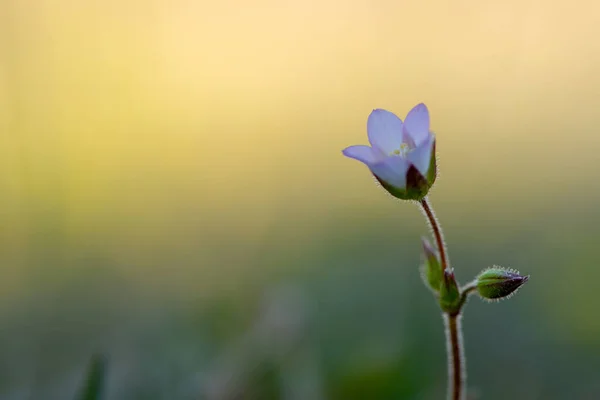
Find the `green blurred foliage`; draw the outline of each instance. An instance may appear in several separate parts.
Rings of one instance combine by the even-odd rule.
[[[99,355],[93,355],[89,364],[87,375],[79,395],[75,398],[78,400],[101,400],[104,389],[107,364],[103,356]]]

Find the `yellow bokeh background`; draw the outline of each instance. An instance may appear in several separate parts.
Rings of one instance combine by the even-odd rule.
[[[339,155],[344,146],[366,142],[365,121],[372,108],[382,107],[403,115],[417,102],[426,101],[432,113],[432,125],[438,136],[442,178],[436,192],[448,202],[477,205],[485,201],[508,211],[529,213],[542,202],[564,201],[567,193],[578,193],[593,172],[588,166],[597,150],[597,107],[600,94],[600,45],[593,39],[600,7],[593,1],[575,8],[567,1],[541,7],[536,1],[480,2],[284,2],[104,2],[8,1],[2,7],[2,191],[7,215],[16,226],[29,205],[49,204],[62,207],[68,232],[76,234],[119,214],[151,213],[153,218],[173,212],[192,213],[212,228],[264,229],[270,218],[320,217],[355,204],[377,207],[383,203],[362,170]],[[507,205],[519,198],[520,206]]]

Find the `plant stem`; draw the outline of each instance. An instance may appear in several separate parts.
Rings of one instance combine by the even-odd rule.
[[[463,400],[465,396],[466,379],[465,358],[463,353],[462,334],[460,323],[460,310],[464,304],[469,293],[475,289],[472,285],[468,285],[463,289],[459,311],[455,313],[444,313],[446,328],[445,332],[446,336],[448,360],[448,378],[449,382],[448,391],[448,399],[453,400]],[[442,271],[443,272],[450,268],[442,230],[433,210],[428,201],[427,196],[419,202],[434,234],[440,256]]]
[[[460,314],[453,315],[449,314],[444,315],[447,327],[446,333],[449,371],[449,382],[448,399],[455,400],[463,400],[465,396],[466,377],[465,362],[463,351],[462,341],[461,318]]]
[[[440,255],[442,269],[442,273],[447,269],[449,265],[447,257],[447,252],[444,241],[443,237],[443,233],[441,227],[438,222],[434,212],[429,203],[427,197],[425,197],[419,202],[426,216],[434,235]]]
[[[460,289],[461,294],[460,303],[458,308],[461,310],[467,300],[469,295],[473,292],[477,290],[477,283],[476,281],[472,281],[464,286]]]

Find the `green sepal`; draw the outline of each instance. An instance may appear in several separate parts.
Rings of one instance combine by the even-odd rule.
[[[394,197],[404,200],[412,200],[419,201],[425,198],[436,179],[437,175],[437,163],[435,151],[436,144],[434,139],[431,156],[430,157],[430,164],[427,172],[424,177],[412,164],[408,169],[406,175],[406,187],[402,189],[392,186],[374,175],[378,182]]]
[[[390,185],[376,176],[375,177],[382,186],[385,189],[393,196],[402,200],[410,200],[421,201],[427,194],[430,187],[427,181],[412,164],[407,171],[406,180],[406,189],[401,189]]]
[[[460,312],[461,300],[460,290],[459,289],[453,271],[446,270],[444,272],[442,282],[440,286],[440,295],[439,299],[440,305],[443,311],[452,314],[457,314]]]
[[[432,187],[437,177],[437,168],[436,147],[436,142],[434,137],[434,141],[433,143],[430,164],[427,174],[427,178],[428,184],[430,188]]]
[[[424,261],[421,267],[421,274],[425,284],[435,292],[439,292],[443,277],[441,264],[436,251],[427,238],[423,237],[422,241],[424,256]]]

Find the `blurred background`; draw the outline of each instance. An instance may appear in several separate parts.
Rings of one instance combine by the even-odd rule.
[[[530,281],[512,300],[488,305],[473,297],[465,309],[464,328],[471,394],[479,399],[596,399],[600,397],[600,304],[599,294],[600,186],[595,162],[600,148],[600,3],[593,1],[320,1],[312,0],[138,1],[2,0],[0,10],[0,400],[73,399],[82,390],[91,358],[97,355],[104,366],[104,399],[264,400],[443,399],[446,386],[446,360],[442,320],[437,305],[419,278],[420,238],[428,228],[415,204],[398,202],[379,189],[365,167],[340,155],[345,146],[367,143],[366,120],[372,108],[387,108],[402,117],[419,101],[428,104],[437,138],[440,175],[430,197],[444,228],[457,278],[463,282],[495,263],[532,275]]]

